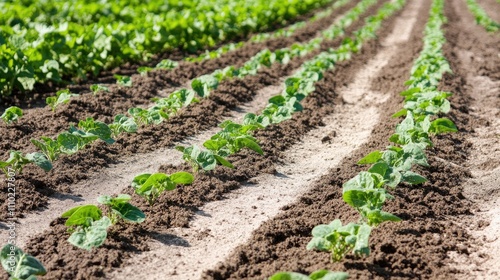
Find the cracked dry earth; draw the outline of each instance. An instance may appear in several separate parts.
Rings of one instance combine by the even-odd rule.
[[[132,178],[139,173],[191,171],[173,147],[178,144],[200,144],[218,130],[217,125],[225,119],[239,120],[248,112],[260,112],[269,98],[282,90],[284,80],[315,54],[263,69],[256,76],[226,81],[208,98],[158,126],[143,128],[135,135],[121,136],[115,145],[96,144],[72,157],[64,157],[48,175],[30,166],[19,176],[21,209],[17,227],[18,244],[45,264],[48,274],[40,279],[266,279],[277,271],[295,271],[305,273],[324,268],[348,272],[351,279],[500,279],[500,97],[500,35],[488,33],[475,24],[463,0],[445,1],[445,12],[448,22],[444,27],[447,42],[444,51],[454,73],[443,77],[440,89],[454,94],[451,98],[452,110],[447,116],[457,124],[460,132],[437,136],[432,139],[435,144],[428,152],[430,167],[417,170],[430,180],[419,186],[402,185],[392,193],[395,197],[385,208],[403,219],[398,223],[385,223],[372,231],[370,256],[359,259],[350,256],[338,263],[330,263],[328,253],[305,250],[315,225],[337,219],[353,221],[357,215],[342,199],[342,184],[364,168],[355,163],[369,152],[389,145],[388,139],[399,120],[390,117],[403,106],[402,92],[412,65],[422,48],[422,33],[428,17],[431,0],[409,0],[404,8],[384,22],[375,39],[366,43],[361,52],[327,72],[316,85],[316,90],[303,101],[304,109],[290,120],[255,132],[265,156],[244,150],[230,157],[236,169],[220,168],[213,172],[197,174],[195,183],[164,194],[152,208],[133,193],[129,185]],[[147,77],[133,76],[138,86],[125,92],[119,88],[113,88],[111,97],[87,97],[71,102],[51,120],[43,108],[25,108],[30,119],[13,127],[0,126],[2,136],[15,137],[15,144],[2,137],[0,147],[3,153],[11,149],[32,150],[28,139],[61,132],[73,121],[92,116],[104,121],[131,106],[147,105],[151,97],[173,91],[195,77],[229,65],[239,65],[263,48],[276,49],[313,38],[359,1],[353,1],[323,20],[307,25],[291,38],[269,41],[231,52],[211,62],[184,65],[174,72],[159,71]],[[133,196],[133,203],[146,213],[148,219],[140,225],[114,227],[103,246],[90,252],[75,248],[66,242],[68,234],[59,214],[76,205],[94,203],[98,195],[128,193]],[[386,1],[379,1],[346,30],[347,36],[355,30]],[[323,43],[322,50],[338,46],[340,39]],[[494,7],[495,0],[477,1],[486,7]],[[493,16],[500,17],[500,3],[497,10],[489,9]],[[6,239],[6,230],[2,230],[0,239]],[[1,193],[0,200],[4,202],[7,194]]]

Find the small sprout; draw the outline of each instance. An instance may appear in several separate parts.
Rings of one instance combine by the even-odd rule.
[[[123,86],[127,87],[131,87],[132,85],[132,80],[130,76],[126,76],[115,74],[114,76],[117,80],[117,84]]]
[[[348,279],[348,273],[342,272],[335,272],[327,270],[319,270],[312,273],[308,276],[300,273],[292,272],[280,272],[275,274],[268,279],[270,280],[344,280]]]
[[[137,194],[143,197],[148,201],[150,205],[153,205],[156,199],[165,191],[169,191],[175,189],[177,185],[187,185],[191,184],[195,180],[192,174],[185,172],[178,172],[168,175],[163,173],[159,173],[149,174],[148,173],[137,175],[133,180],[131,184]]]
[[[78,94],[74,94],[69,91],[69,89],[64,89],[66,90],[61,90],[57,91],[56,96],[47,97],[46,100],[46,104],[50,106],[53,112],[55,111],[57,107],[61,104],[67,104],[72,97],[80,96]]]
[[[18,119],[23,116],[23,112],[21,108],[14,106],[10,106],[12,107],[7,108],[4,113],[0,116],[1,120],[2,118],[6,124],[10,124],[14,122],[17,122]]]
[[[95,95],[100,92],[109,92],[109,88],[100,84],[94,84],[90,86],[90,89],[93,93]]]
[[[24,252],[15,245],[7,244],[2,248],[0,255],[0,259],[2,266],[7,272],[12,280],[36,280],[36,276],[42,276],[46,274],[46,270],[42,264],[37,259],[32,256]]]

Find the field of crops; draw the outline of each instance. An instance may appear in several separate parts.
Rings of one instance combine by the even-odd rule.
[[[500,0],[256,0],[82,1],[33,1],[2,1],[0,20],[0,226],[2,279],[293,279],[500,279],[500,53]]]

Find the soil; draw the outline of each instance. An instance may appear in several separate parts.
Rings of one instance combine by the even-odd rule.
[[[284,79],[317,53],[260,71],[256,76],[224,82],[210,96],[158,126],[142,128],[137,134],[120,137],[115,145],[96,143],[76,155],[61,158],[48,175],[31,166],[17,176],[18,245],[42,261],[49,273],[43,279],[265,279],[276,272],[286,270],[307,273],[323,268],[348,272],[351,279],[412,278],[427,279],[498,278],[500,272],[493,267],[500,261],[498,235],[500,224],[496,216],[500,211],[498,126],[500,102],[500,58],[498,51],[500,37],[477,26],[462,1],[447,1],[445,11],[449,22],[444,26],[447,42],[444,51],[454,73],[444,76],[439,89],[455,93],[451,98],[452,110],[447,116],[455,122],[460,132],[433,137],[434,146],[427,153],[430,167],[416,169],[429,180],[419,186],[401,185],[392,192],[395,198],[383,209],[403,218],[400,223],[385,223],[372,231],[370,256],[358,259],[351,256],[339,263],[330,264],[328,253],[305,250],[313,226],[339,218],[344,222],[354,221],[358,214],[341,200],[342,184],[366,167],[356,165],[357,160],[375,149],[382,149],[389,145],[388,139],[400,119],[390,118],[402,105],[401,92],[412,64],[422,48],[422,35],[431,1],[410,0],[404,9],[383,23],[376,39],[368,42],[352,59],[339,64],[316,84],[316,90],[303,101],[304,111],[295,114],[292,119],[259,131],[255,134],[266,156],[244,150],[230,157],[235,169],[219,168],[212,172],[196,174],[196,182],[162,195],[152,207],[136,196],[128,185],[132,177],[143,172],[159,172],[191,171],[191,167],[179,160],[172,148],[177,144],[200,143],[217,129],[217,124],[226,119],[240,119],[244,113],[260,111],[269,96],[280,93]],[[190,79],[228,65],[238,65],[263,48],[275,49],[312,38],[356,3],[351,3],[329,18],[310,24],[290,38],[250,45],[215,60],[193,64],[183,63],[177,71],[156,71],[145,77],[135,75],[133,88],[112,87],[110,95],[83,95],[52,113],[35,101],[26,106],[27,118],[18,124],[0,127],[0,150],[5,154],[10,149],[33,150],[28,139],[57,133],[66,129],[71,122],[90,116],[106,121],[114,114],[123,113],[129,106],[146,106],[151,97],[187,83]],[[127,192],[133,196],[133,203],[146,213],[148,219],[140,225],[121,224],[113,227],[104,245],[89,252],[75,248],[66,241],[68,235],[63,219],[57,217],[71,205],[94,203],[97,195]],[[346,31],[349,35],[380,7],[381,2],[373,7]],[[322,44],[322,50],[340,45],[340,38]],[[7,193],[0,193],[0,201],[6,201]]]
[[[46,173],[35,166],[29,166],[23,171],[23,175],[17,177],[17,185],[22,192],[20,196],[23,201],[17,210],[20,215],[46,204],[46,196],[59,192],[66,193],[72,193],[71,185],[88,178],[92,175],[100,172],[102,168],[118,162],[122,159],[135,154],[172,146],[176,142],[217,125],[223,117],[227,115],[239,105],[252,100],[256,91],[270,85],[277,84],[281,77],[288,75],[305,61],[313,56],[316,52],[305,57],[293,59],[288,65],[277,64],[270,68],[265,68],[254,76],[248,76],[243,79],[235,79],[224,82],[205,99],[183,110],[177,115],[159,125],[147,126],[140,129],[137,134],[120,136],[114,145],[107,145],[100,141],[95,142],[83,152],[70,156],[61,156],[59,160],[55,162],[53,171]],[[30,143],[30,139],[57,133],[68,129],[70,123],[90,116],[88,110],[84,116],[68,121],[59,120],[42,115],[29,116],[29,111],[19,123],[9,126],[0,124],[0,135],[6,135],[1,139],[0,148],[3,154],[7,155],[9,150],[20,150],[28,152],[34,151],[35,147]],[[232,64],[235,58],[244,57],[248,58],[266,45],[259,49],[243,48],[218,60],[219,66],[198,66],[189,71],[192,78],[196,77],[195,71],[200,70],[204,74],[206,69],[218,69]],[[95,96],[88,96],[90,103],[70,109],[71,102],[57,113],[73,117],[79,111],[86,112],[80,108],[113,108],[114,105],[107,103],[109,107],[94,104]],[[298,35],[303,34],[305,29],[309,33],[326,28],[335,19],[330,19],[316,22],[299,30]],[[131,96],[145,94],[141,89],[129,89],[133,91],[122,97],[125,101]],[[339,40],[325,42],[323,49],[337,44]],[[287,45],[273,40],[266,44],[278,46]],[[0,192],[0,200],[3,204],[7,196],[6,192]],[[37,124],[51,123],[42,129]],[[352,4],[338,10],[341,14]],[[125,113],[126,109],[120,111],[114,108],[114,113]],[[117,88],[118,95],[123,94],[123,88]],[[99,112],[97,119],[101,119],[105,112]],[[354,30],[358,26],[354,24],[347,32]],[[165,88],[148,84],[157,90]],[[304,40],[313,36],[300,35]],[[73,102],[84,102],[81,97]],[[281,38],[290,44],[290,38]],[[181,67],[177,72],[185,73]],[[113,100],[121,98],[114,95]],[[0,217],[4,218],[5,213],[1,213]],[[209,116],[204,112],[212,112]],[[49,110],[47,107],[39,110]]]

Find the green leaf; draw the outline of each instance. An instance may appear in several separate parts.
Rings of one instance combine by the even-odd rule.
[[[353,249],[353,250],[356,255],[360,255],[362,254],[367,256],[370,254],[369,239],[371,231],[371,227],[369,225],[363,224],[358,228],[357,236],[355,245]]]
[[[412,88],[404,91],[400,93],[401,96],[405,96],[405,97],[413,95],[413,94],[421,92],[421,89],[418,87],[414,87],[416,88]]]
[[[57,142],[59,143],[61,152],[70,155],[75,153],[83,147],[83,145],[80,137],[67,132],[62,132],[64,133],[59,134],[57,138]]]
[[[114,121],[113,123],[109,125],[110,130],[112,131],[113,135],[117,135],[122,132],[133,133],[137,132],[138,126],[134,118],[130,118],[124,115],[120,114],[116,116],[115,115]]]
[[[105,86],[98,84],[94,84],[90,86],[90,90],[92,91],[94,95],[101,91],[105,92],[109,92],[109,88]]]
[[[97,199],[98,202],[105,205],[112,205],[112,197],[107,195],[101,195],[103,196],[99,196]]]
[[[176,68],[178,66],[178,62],[167,59],[164,59],[157,64],[155,68],[158,69],[168,69],[168,70]]]
[[[155,173],[148,177],[148,178],[144,183],[139,189],[139,194],[141,193],[145,193],[149,192],[152,188],[161,189],[166,189],[170,190],[175,189],[175,185],[170,184],[168,187],[168,183],[170,180],[169,176],[163,173]]]
[[[67,104],[72,97],[75,97],[80,95],[71,93],[69,89],[64,89],[66,90],[60,90],[56,92],[56,96],[48,97],[46,99],[46,104],[50,106],[52,109],[52,111],[55,111],[56,107],[57,107],[62,104]]]
[[[406,110],[408,109],[402,109],[391,116],[394,118],[397,118],[402,116],[406,116],[408,111]]]
[[[383,154],[381,151],[377,150],[370,153],[357,162],[357,164],[371,164],[375,163],[381,159]]]
[[[184,185],[191,184],[194,180],[194,176],[191,174],[187,172],[184,172],[180,171],[182,172],[177,172],[170,175],[170,180],[176,184],[180,184]]]
[[[200,96],[203,97],[207,97],[212,89],[216,89],[219,83],[219,82],[216,77],[215,77],[211,75],[203,75],[193,80],[191,84],[192,89]]]
[[[376,226],[383,222],[388,221],[390,221],[397,222],[401,220],[400,218],[390,213],[376,209],[369,211],[366,215],[370,225]]]
[[[115,74],[114,77],[115,78],[117,79],[117,84],[120,85],[127,87],[131,87],[132,85],[132,81],[131,77],[127,76],[119,75]]]
[[[14,245],[7,244],[2,248],[0,256],[1,262],[3,267],[11,277],[11,279],[18,279],[22,280],[27,279],[37,279],[33,276],[38,275],[45,275],[46,271],[42,264],[35,258],[28,254],[23,252],[21,249]]]
[[[113,211],[126,221],[130,222],[139,223],[143,222],[145,219],[145,214],[138,208],[134,206],[129,203],[119,203],[121,204],[114,205],[112,208]]]
[[[151,175],[152,174],[147,173],[143,173],[145,174],[142,174],[135,176],[131,184],[134,189],[136,189],[143,185]]]
[[[10,124],[17,121],[19,118],[23,116],[23,112],[21,108],[14,106],[10,106],[12,107],[7,108],[4,113],[0,116],[0,118],[4,120],[5,123]]]
[[[31,153],[26,155],[26,158],[47,172],[51,170],[52,168],[52,164],[47,158],[44,154],[37,152],[33,153]]]
[[[71,209],[62,214],[62,218],[68,218],[65,224],[67,226],[79,226],[88,227],[94,221],[101,219],[102,215],[101,210],[97,206],[93,205],[85,205],[81,206],[78,206]]]
[[[311,280],[311,278],[305,275],[299,273],[291,272],[280,272],[273,275],[268,279],[271,280]]]
[[[349,275],[348,273],[344,272],[335,272],[327,270],[321,270],[311,273],[310,276],[309,276],[311,280],[344,280],[348,279]]]
[[[256,142],[251,139],[247,137],[240,137],[235,140],[239,143],[239,144],[252,150],[256,152],[261,155],[263,155],[264,154],[261,148]]]
[[[214,157],[218,163],[229,168],[235,169],[234,168],[234,166],[228,161],[222,157],[217,155],[214,155]]]
[[[429,133],[438,134],[450,132],[457,132],[458,130],[454,123],[450,120],[446,118],[438,118],[431,122],[430,128],[429,129]]]
[[[418,174],[411,171],[408,171],[404,172],[402,180],[410,184],[421,184],[427,181],[428,180],[424,177]]]
[[[80,228],[76,231],[69,237],[68,241],[75,246],[87,250],[91,250],[92,248],[101,246],[104,243],[107,236],[107,229],[112,223],[108,217],[104,216],[99,220],[92,222],[91,226],[84,228]]]
[[[427,167],[430,165],[427,162],[427,158],[424,151],[419,145],[415,144],[408,144],[402,146],[404,153],[403,157],[405,158],[405,161],[410,162],[413,164],[416,164]]]
[[[85,120],[80,121],[78,125],[80,129],[88,134],[97,136],[99,138],[104,141],[108,144],[112,144],[116,141],[115,140],[111,138],[112,132],[110,128],[107,124],[104,123],[99,121],[96,121],[92,118],[90,117]]]
[[[327,270],[319,270],[312,273],[308,276],[299,273],[293,272],[279,272],[270,277],[269,280],[344,280],[348,279],[348,274],[344,272],[335,272]]]

